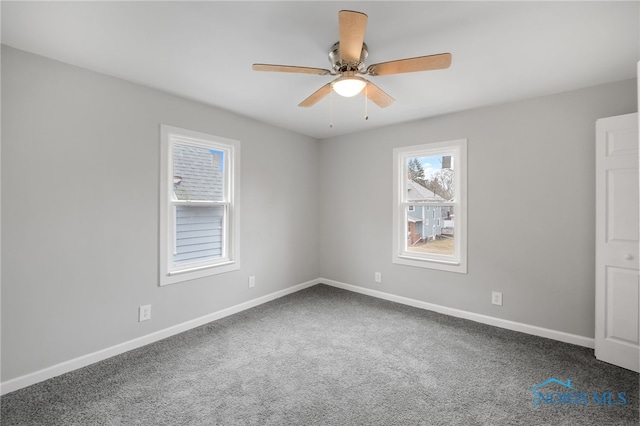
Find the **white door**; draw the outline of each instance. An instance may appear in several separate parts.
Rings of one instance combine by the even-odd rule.
[[[640,369],[639,334],[639,309],[640,305],[639,278],[639,185],[638,162],[639,158],[638,113],[597,120],[596,129],[596,294],[595,358],[638,372]]]

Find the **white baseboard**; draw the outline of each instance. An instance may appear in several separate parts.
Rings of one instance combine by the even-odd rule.
[[[591,338],[536,326],[512,321],[489,316],[447,307],[392,294],[340,282],[324,278],[320,278],[318,282],[342,289],[419,308],[473,321],[519,332],[542,337],[589,348],[594,348],[595,340]]]
[[[249,309],[320,283],[350,291],[419,308],[494,326],[590,348],[594,348],[594,339],[586,337],[526,324],[460,310],[387,293],[323,278],[313,280],[290,287],[186,322],[92,353],[31,373],[0,383],[0,396],[57,376],[141,347],[242,311]]]
[[[31,373],[0,383],[0,396],[57,376],[141,347],[228,316],[254,307],[318,284],[320,280],[316,279],[245,302],[156,332],[98,351]]]

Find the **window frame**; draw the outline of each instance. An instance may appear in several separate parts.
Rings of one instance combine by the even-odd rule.
[[[467,273],[467,138],[395,148],[393,152],[393,226],[392,263],[396,264],[461,273]],[[407,251],[406,231],[408,205],[439,206],[452,206],[456,216],[455,229],[455,254],[451,256],[411,252]],[[407,191],[406,183],[408,174],[407,167],[407,160],[411,158],[443,155],[444,154],[454,154],[454,200],[449,202],[408,202],[406,197]]]
[[[163,286],[237,270],[240,268],[239,248],[240,188],[239,180],[240,174],[240,142],[236,140],[161,124],[160,190],[159,275],[159,285]],[[177,200],[174,193],[173,160],[173,148],[176,143],[221,151],[223,152],[224,188],[222,201]],[[174,263],[173,258],[176,245],[176,209],[177,205],[206,206],[223,206],[225,211],[223,222],[222,257],[204,261],[178,264]]]

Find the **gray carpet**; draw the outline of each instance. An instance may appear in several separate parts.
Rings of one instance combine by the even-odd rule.
[[[1,425],[406,425],[638,425],[638,374],[593,359],[593,350],[497,328],[381,300],[323,285],[319,285],[147,346],[1,397]],[[620,402],[617,392],[626,392],[627,404],[559,404],[560,398],[556,393],[556,405],[544,403],[534,409],[532,387],[549,379],[570,380],[572,387],[590,399],[593,392],[613,392],[612,402]],[[564,393],[563,387],[553,383],[543,390]]]

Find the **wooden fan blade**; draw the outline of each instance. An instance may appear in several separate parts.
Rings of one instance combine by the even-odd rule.
[[[253,64],[252,68],[256,71],[286,72],[291,73],[299,73],[310,74],[323,75],[330,74],[331,71],[324,69],[308,67],[293,66],[283,65],[261,64]]]
[[[388,107],[396,101],[376,85],[367,80],[367,85],[363,91],[364,94],[372,101],[382,108]]]
[[[452,58],[450,52],[441,54],[418,57],[392,61],[370,65],[367,69],[366,74],[371,75],[385,75],[432,70],[448,68],[450,66]]]
[[[326,84],[319,89],[303,101],[297,106],[301,107],[310,107],[314,105],[330,93],[332,89],[331,82]]]
[[[339,11],[339,28],[340,56],[343,62],[352,63],[360,60],[368,18],[366,14],[360,12],[345,10]]]

